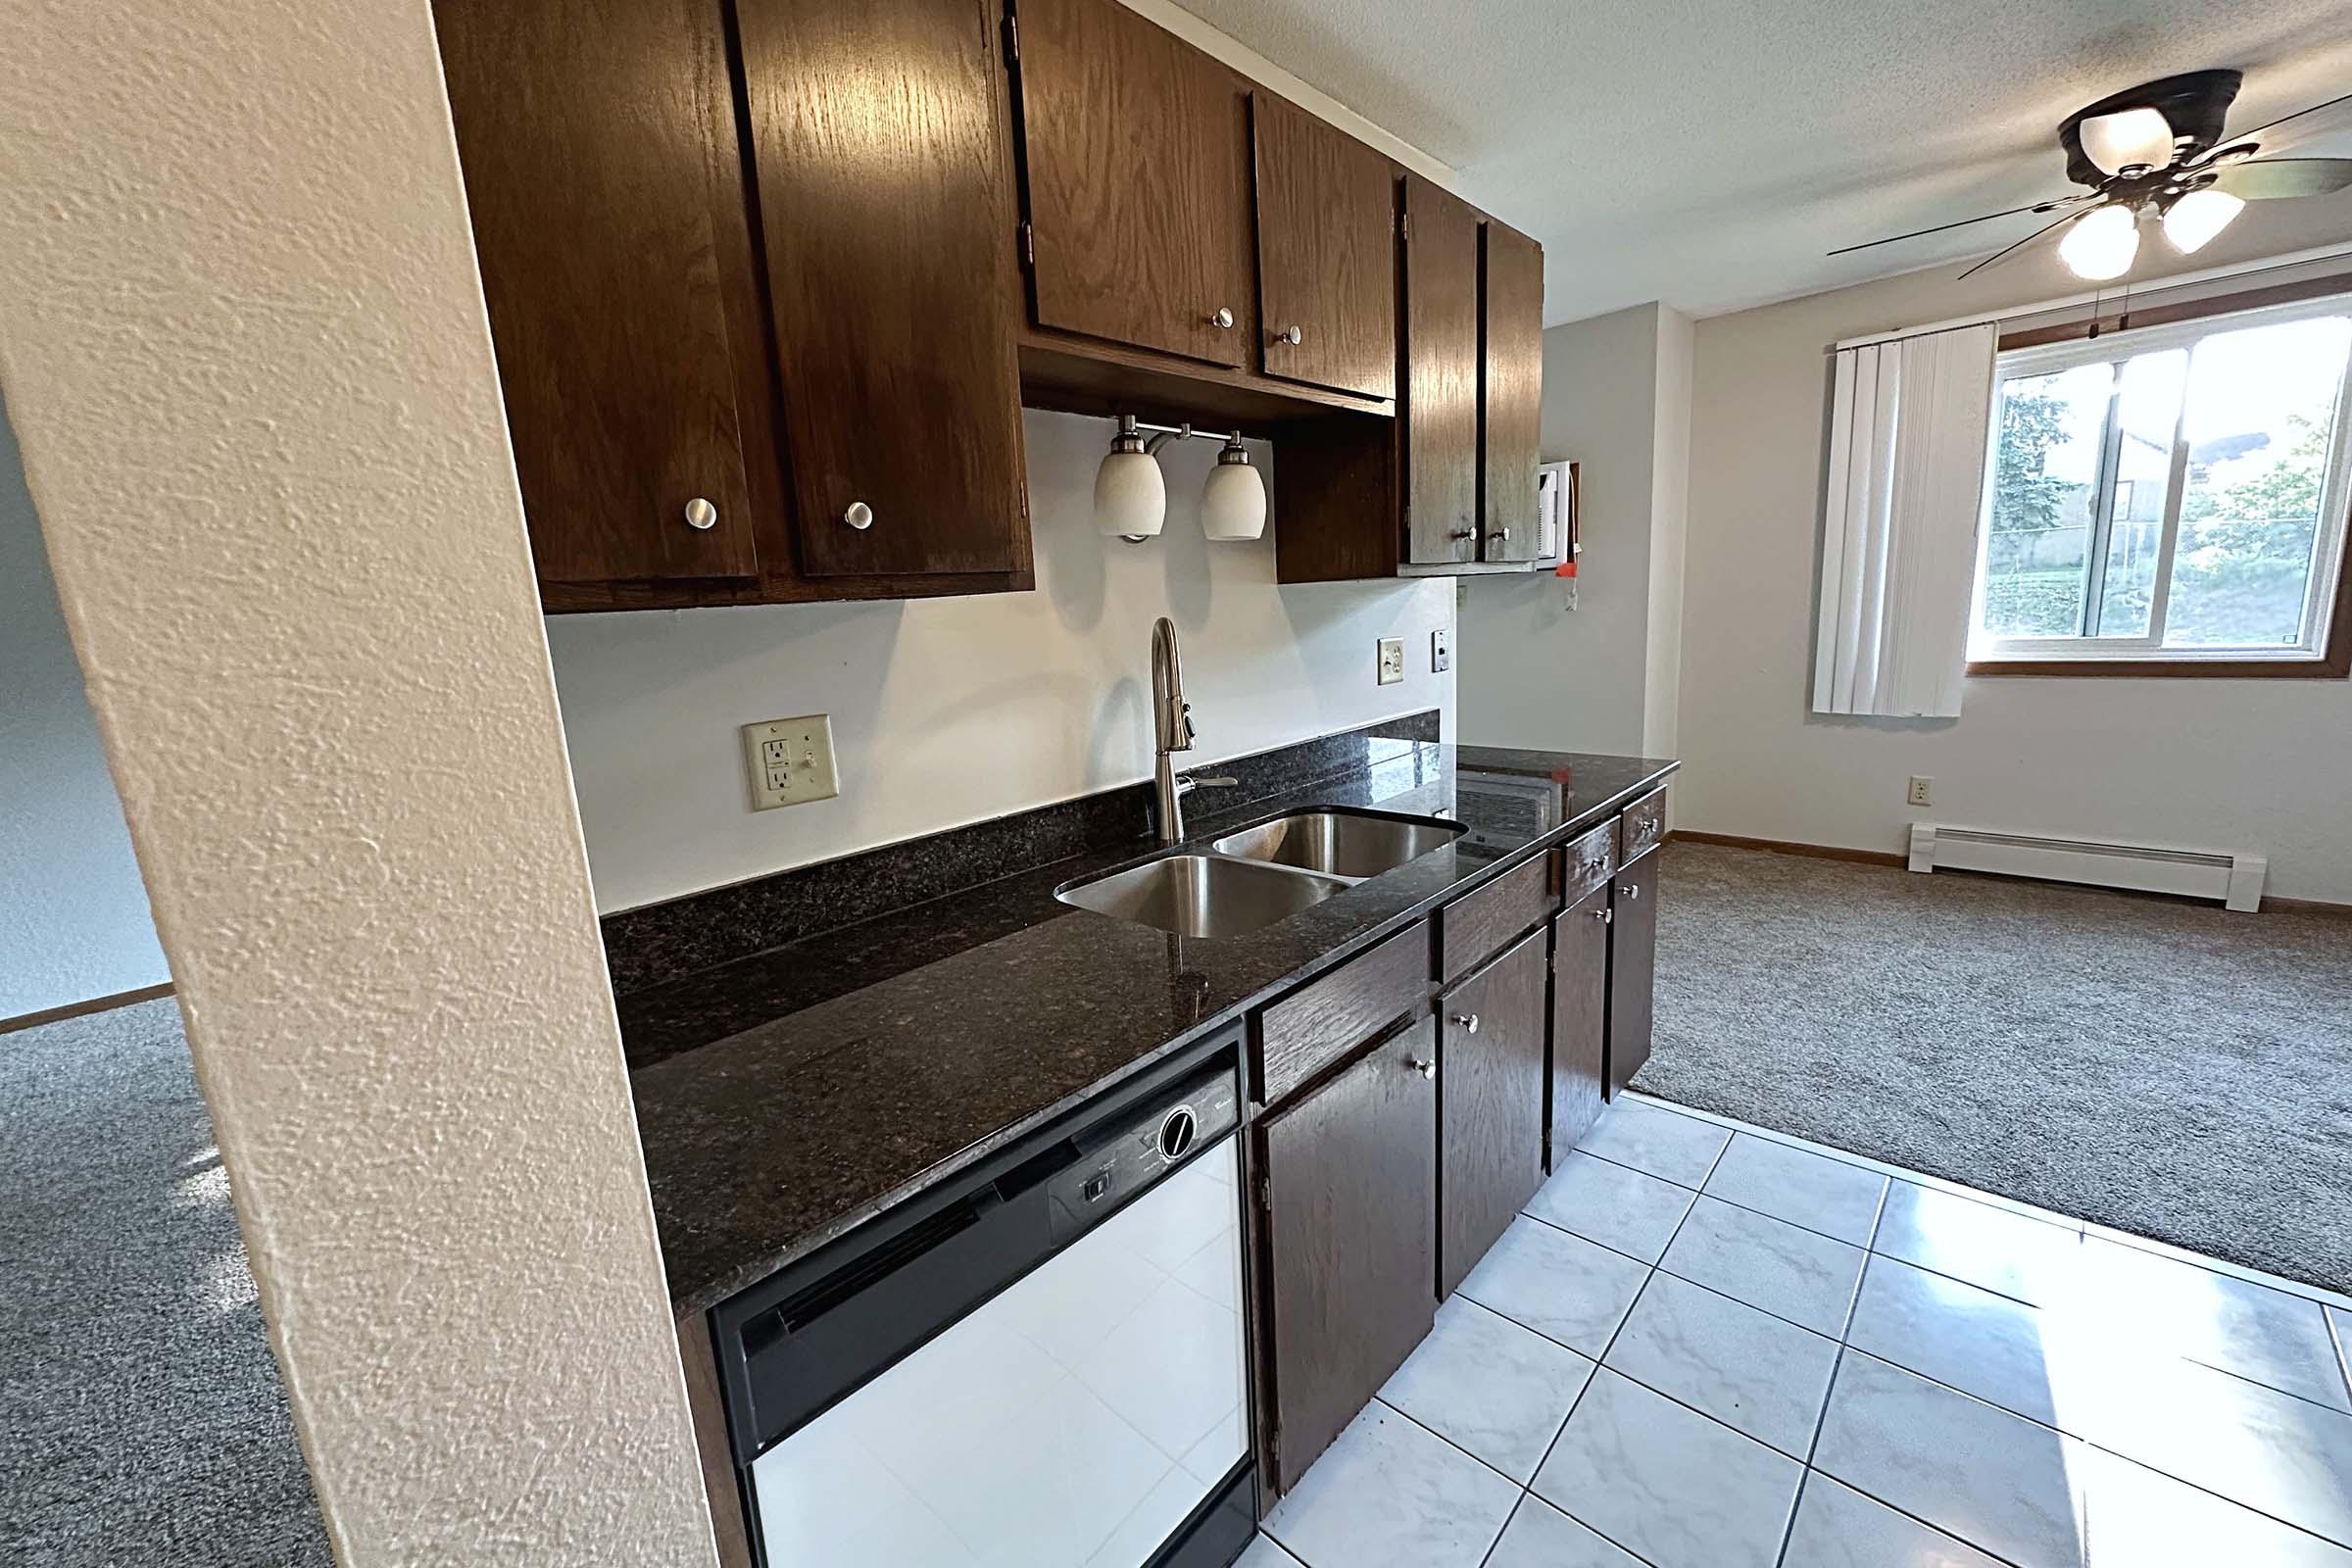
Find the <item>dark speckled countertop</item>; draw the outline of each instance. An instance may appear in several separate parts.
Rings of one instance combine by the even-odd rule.
[[[1447,846],[1258,931],[1225,939],[1184,938],[1059,904],[1056,886],[1156,854],[1147,842],[1083,855],[739,960],[623,1001],[623,1027],[634,1054],[651,1038],[666,1053],[631,1075],[674,1309],[696,1313],[1243,1011],[1250,1004],[1394,932],[1452,896],[1588,826],[1653,786],[1677,765],[1661,760],[1449,746],[1402,740],[1370,749],[1361,768],[1216,817],[1195,808],[1192,842],[1315,804],[1454,817],[1469,831]]]

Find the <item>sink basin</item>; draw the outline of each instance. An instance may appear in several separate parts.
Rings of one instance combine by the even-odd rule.
[[[1348,884],[1341,879],[1206,855],[1183,854],[1156,859],[1109,876],[1060,889],[1055,896],[1063,903],[1185,936],[1219,937],[1239,935],[1264,927],[1345,891]]]
[[[1464,831],[1462,825],[1434,819],[1404,819],[1318,809],[1290,815],[1215,840],[1210,848],[1216,853],[1355,880],[1373,877],[1447,844]]]

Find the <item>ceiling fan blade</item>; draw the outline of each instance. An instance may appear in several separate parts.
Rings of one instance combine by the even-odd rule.
[[[2136,107],[2081,121],[2078,131],[2083,154],[2104,172],[2112,176],[2131,167],[2164,169],[2175,161],[2175,131],[2161,111],[2150,107]]]
[[[2263,132],[2289,122],[2336,106],[2352,102],[2352,94],[2347,94],[2316,104],[2231,136],[2231,142],[2244,141],[2258,136]]]
[[[1959,274],[1959,280],[1963,280],[1977,272],[2001,261],[2071,220],[2074,215],[2066,214],[1999,252],[1977,263]]]
[[[2213,180],[2213,187],[2246,201],[2327,194],[2352,186],[2352,159],[2319,158],[2281,158],[2233,163],[2223,168]]]
[[[2098,199],[2099,192],[2083,192],[1976,217],[1918,230],[1836,249],[1826,255],[1835,256],[1936,233],[1980,222],[2021,214],[2048,212]]]

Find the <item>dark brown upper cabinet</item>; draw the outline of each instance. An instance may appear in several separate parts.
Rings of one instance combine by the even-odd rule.
[[[1386,400],[1395,395],[1396,357],[1396,174],[1387,157],[1268,92],[1253,94],[1251,123],[1254,156],[1262,366],[1267,374]]]
[[[1404,326],[1400,341],[1404,389],[1399,411],[1404,501],[1403,562],[1416,564],[1458,564],[1478,560],[1481,347],[1478,217],[1467,204],[1420,176],[1407,173],[1403,191]]]
[[[738,399],[735,333],[723,275],[729,254],[740,253],[745,216],[722,16],[713,0],[592,0],[585,4],[439,0],[435,15],[528,527],[540,578],[551,585],[753,578],[759,568],[743,441],[761,435]]]
[[[1483,229],[1480,408],[1482,412],[1481,560],[1501,563],[1532,562],[1541,555],[1537,524],[1537,472],[1540,462],[1543,342],[1544,254],[1536,241],[1491,219]]]
[[[1018,295],[1013,201],[995,12],[983,0],[736,0],[802,568],[808,575],[1009,571],[1028,564],[1015,323],[1008,302]]]
[[[1037,325],[1234,368],[1254,367],[1257,321],[1252,274],[1249,84],[1234,72],[1114,0],[1019,0],[1013,19],[1029,241],[1031,304]]]
[[[913,596],[1033,586],[1020,482],[1011,165],[995,13],[983,0],[894,0],[870,10],[839,0],[435,0],[435,18],[534,558],[549,611]]]

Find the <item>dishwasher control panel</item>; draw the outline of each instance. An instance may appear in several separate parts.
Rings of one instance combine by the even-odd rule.
[[[1053,1237],[1057,1245],[1086,1230],[1198,1152],[1206,1149],[1240,1122],[1239,1076],[1231,1066],[1219,1066],[1149,1101],[1118,1120],[1093,1128],[1075,1140],[1077,1161],[1049,1181]]]

